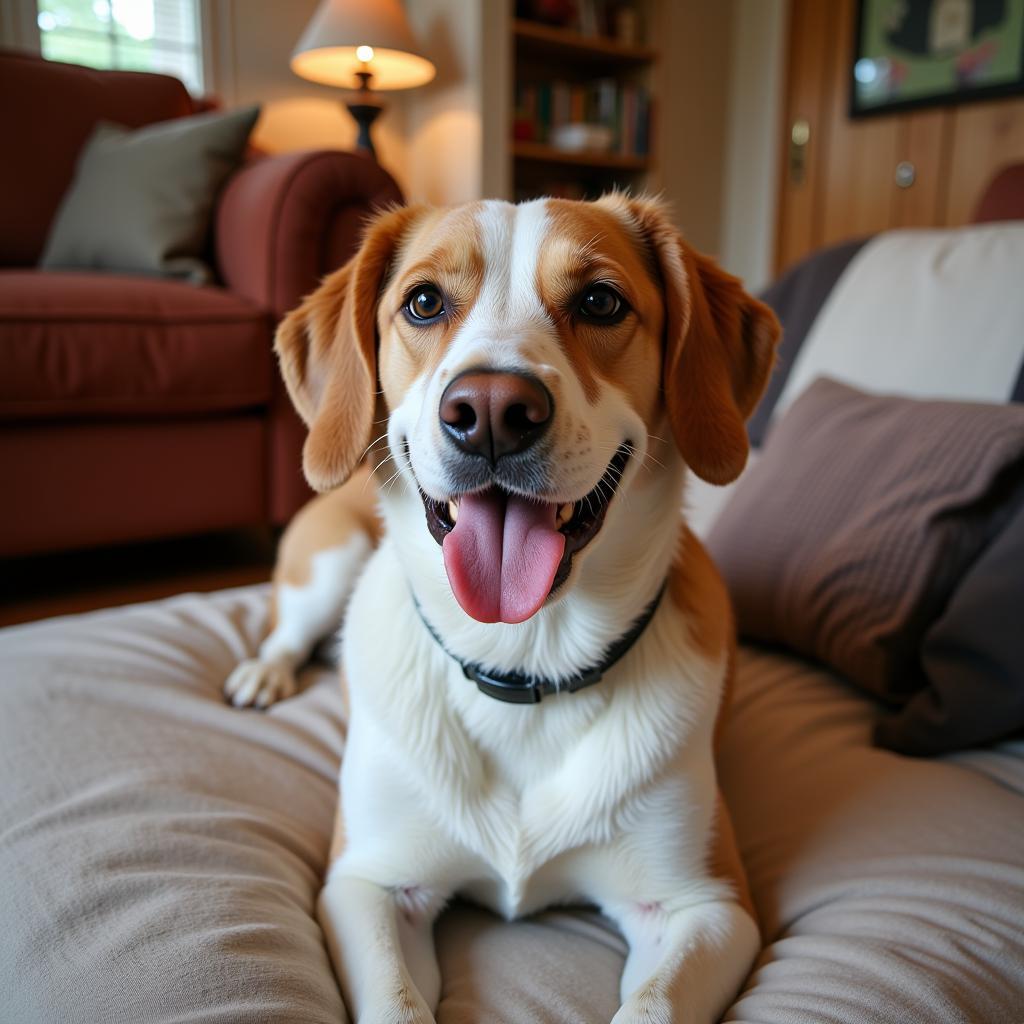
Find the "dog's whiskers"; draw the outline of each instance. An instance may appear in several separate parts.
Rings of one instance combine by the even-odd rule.
[[[390,462],[394,462],[397,466],[394,453],[389,452],[387,456],[371,471],[363,485],[363,491],[368,486],[375,474]]]
[[[400,466],[399,469],[386,481],[381,486],[381,493],[389,493],[389,485],[393,487],[394,482],[401,476],[402,470]]]
[[[641,465],[646,471],[651,472],[651,466],[647,465],[648,461],[662,468],[666,468],[664,463],[663,463],[648,452],[641,453],[639,449],[627,442],[623,442],[620,446],[599,445],[598,448],[601,451],[614,453],[618,452],[620,448],[624,450],[633,458],[639,459]]]
[[[388,437],[388,432],[386,431],[376,438],[365,448],[360,457],[360,461],[379,443]]]
[[[367,479],[367,482],[383,467],[389,462],[395,461],[393,453],[389,453],[378,465],[373,468]]]

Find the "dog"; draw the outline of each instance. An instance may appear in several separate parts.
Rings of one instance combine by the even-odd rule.
[[[749,455],[745,423],[766,385],[781,328],[771,311],[681,237],[658,200],[613,193],[591,203],[547,198],[517,205],[487,200],[445,210],[412,205],[376,216],[358,253],[281,323],[275,345],[288,392],[309,430],[303,454],[305,477],[319,493],[284,533],[275,574],[274,626],[255,660],[238,666],[225,687],[235,704],[264,706],[295,692],[295,670],[342,621],[342,674],[349,720],[335,830],[318,912],[347,1008],[358,1024],[433,1022],[441,987],[431,928],[447,900],[463,895],[509,920],[563,903],[593,903],[617,923],[629,944],[615,1024],[715,1021],[733,999],[760,949],[759,931],[716,777],[714,750],[734,661],[734,629],[725,587],[681,513],[686,470],[716,485],[736,479]]]

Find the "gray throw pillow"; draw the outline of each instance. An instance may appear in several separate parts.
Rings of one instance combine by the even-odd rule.
[[[912,399],[871,395],[822,377],[812,384],[771,429],[761,457],[745,475],[708,536],[708,546],[730,589],[741,635],[785,647],[823,663],[893,705],[902,707],[930,683],[934,653],[922,662],[922,645],[982,552],[1000,535],[1013,515],[1024,478],[1024,406]]]
[[[221,186],[243,158],[247,141],[260,111],[256,106],[225,113],[216,112],[162,122],[133,131],[107,123],[98,124],[80,155],[72,184],[61,203],[49,234],[40,265],[47,269],[87,269],[181,277],[200,284],[210,280],[211,272],[203,261],[215,199]]]

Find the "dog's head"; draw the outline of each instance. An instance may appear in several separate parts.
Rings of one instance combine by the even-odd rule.
[[[656,201],[612,195],[593,203],[541,200],[519,206],[489,201],[446,210],[409,207],[376,218],[358,254],[285,319],[278,332],[277,349],[290,395],[310,430],[304,453],[305,475],[318,491],[341,485],[384,430],[395,472],[409,485],[402,500],[422,501],[426,530],[438,542],[455,597],[469,616],[484,622],[522,622],[571,585],[575,565],[601,544],[621,492],[646,485],[638,470],[645,459],[654,474],[666,459],[651,456],[669,434],[686,464],[704,480],[723,485],[740,474],[748,454],[745,424],[766,383],[780,329],[772,312],[744,292],[739,282],[687,246]]]

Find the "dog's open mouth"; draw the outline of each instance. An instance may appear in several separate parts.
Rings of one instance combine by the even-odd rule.
[[[579,500],[567,503],[545,502],[508,492],[496,485],[480,492],[458,496],[446,502],[434,500],[420,490],[430,533],[442,547],[447,574],[457,600],[467,613],[481,622],[520,622],[531,617],[570,575],[573,556],[585,547],[599,532],[630,456],[627,444],[619,449],[596,486]]]

